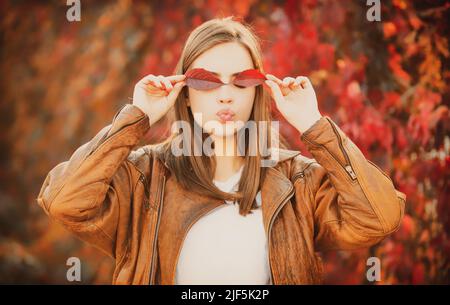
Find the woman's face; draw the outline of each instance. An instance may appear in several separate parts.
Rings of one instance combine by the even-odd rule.
[[[221,81],[228,84],[215,89],[204,91],[188,88],[189,96],[188,102],[197,124],[202,127],[204,131],[211,135],[220,136],[230,136],[236,133],[249,120],[253,105],[256,91],[255,87],[240,88],[232,84],[233,75],[245,70],[254,68],[251,56],[248,50],[243,46],[236,42],[229,42],[217,45],[206,51],[193,62],[190,69],[197,68],[202,68],[210,72],[214,72]],[[221,110],[226,112],[220,113]],[[197,115],[201,114],[201,118]],[[228,114],[226,110],[230,111]]]

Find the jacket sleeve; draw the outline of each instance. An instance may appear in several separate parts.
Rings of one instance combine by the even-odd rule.
[[[316,161],[309,164],[308,169],[305,173],[311,199],[314,224],[314,237],[315,249],[319,251],[368,247],[379,242],[391,233],[397,230],[404,214],[406,195],[396,190],[391,179],[373,163],[365,158],[362,152],[358,148],[329,117],[324,116],[302,134],[301,138]]]
[[[55,219],[81,239],[94,245],[110,256],[116,258],[115,247],[117,228],[120,219],[128,215],[133,186],[132,182],[137,170],[126,160],[133,148],[150,128],[148,116],[137,107],[127,103],[116,114],[111,124],[103,128],[92,140],[78,148],[68,160],[57,165],[48,173],[37,197],[37,202],[51,218]]]

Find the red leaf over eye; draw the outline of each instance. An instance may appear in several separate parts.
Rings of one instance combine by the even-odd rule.
[[[255,69],[251,69],[240,72],[235,78],[234,81],[235,86],[236,85],[246,87],[254,86],[262,84],[266,78],[259,70]]]
[[[223,85],[222,81],[210,72],[202,68],[197,68],[189,70],[185,73],[186,78],[186,82],[187,86],[200,90],[208,90],[220,87],[222,85]]]

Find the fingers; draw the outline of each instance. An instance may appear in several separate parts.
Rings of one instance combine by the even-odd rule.
[[[266,74],[266,79],[265,83],[270,89],[273,97],[275,101],[282,101],[284,96],[288,95],[291,91],[295,91],[298,89],[305,89],[312,86],[309,79],[304,76],[299,76],[295,78],[291,77],[286,77],[282,80],[278,78],[271,74]]]
[[[278,78],[271,74],[265,74],[266,78],[275,82],[279,85],[283,87],[288,87],[293,89],[296,88],[300,87],[304,89],[311,85],[310,81],[307,77],[303,76],[299,76],[295,78],[291,77],[286,77],[282,80]]]
[[[186,76],[184,75],[174,75],[172,76],[165,77],[172,83],[174,83],[185,80]]]
[[[275,80],[270,80],[270,79],[265,81],[266,85],[268,85],[271,91],[273,97],[275,101],[279,101],[283,99],[283,95],[280,88],[279,84],[274,81]]]
[[[290,90],[295,90],[299,88],[305,88],[307,79],[306,77],[300,76],[296,78],[290,77],[286,77],[282,80],[278,78],[271,74],[266,74],[266,78],[273,81],[278,84],[281,88],[281,91],[283,95],[287,94]],[[301,85],[304,84],[304,86]]]
[[[184,87],[186,83],[185,81],[183,81],[176,83],[173,87],[173,88],[169,93],[168,98],[169,100],[174,102],[176,99],[176,98],[180,92],[183,87]]]
[[[273,81],[279,85],[282,85],[283,81],[282,83],[282,80],[278,79],[278,78],[271,74],[266,74],[266,76],[265,74],[266,78]]]
[[[311,86],[310,80],[306,77],[302,76],[298,76],[295,80],[297,84],[298,84],[304,89],[305,89],[309,86]]]
[[[173,85],[171,83],[167,78],[160,76],[159,78],[158,76],[158,81],[159,79],[161,83],[162,83],[166,90],[171,90],[173,89]]]
[[[281,95],[282,96],[287,95],[290,89],[286,89],[288,88],[282,83],[284,82],[271,74],[266,74],[266,78],[276,84],[278,88],[276,91],[272,90],[273,97],[276,98],[276,97],[274,94],[279,91]],[[268,83],[265,84],[269,85]]]
[[[174,75],[166,77],[162,75],[157,76],[150,74],[141,79],[137,84],[140,87],[146,90],[148,93],[153,94],[157,93],[159,91],[165,91],[164,95],[168,95],[174,88],[174,85],[184,81],[186,75]]]
[[[166,77],[162,76],[163,75],[156,76],[152,74],[149,74],[140,80],[139,83],[147,84],[152,83],[160,87],[163,82],[164,84],[164,80],[166,80],[172,85],[178,82],[182,81],[187,77],[184,75],[174,75]]]
[[[284,87],[288,87],[292,89],[294,89],[299,86],[296,82],[296,79],[292,77],[286,77],[283,79],[283,83],[282,83]]]

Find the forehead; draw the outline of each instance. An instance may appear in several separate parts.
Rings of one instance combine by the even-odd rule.
[[[227,43],[223,43],[215,46],[201,54],[192,64],[191,68],[202,68],[225,76],[234,74],[245,70],[254,68],[252,59],[249,51],[242,45],[236,42],[229,42]]]

